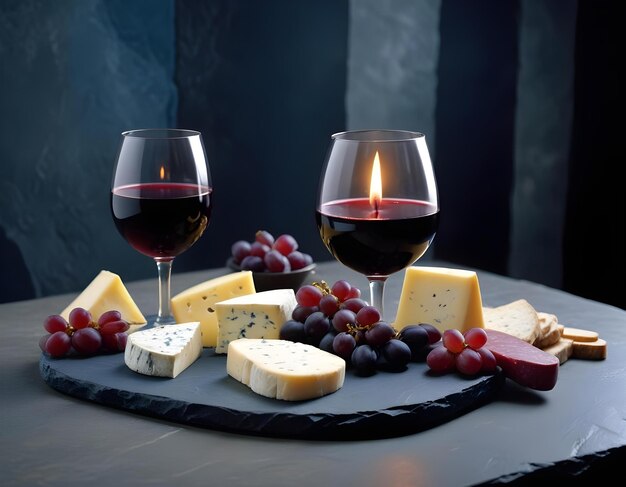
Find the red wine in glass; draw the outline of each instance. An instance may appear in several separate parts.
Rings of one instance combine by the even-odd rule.
[[[380,205],[386,208],[384,217],[372,218],[369,199],[361,198],[335,201],[323,204],[320,210],[316,211],[316,219],[322,240],[335,258],[348,267],[367,276],[387,276],[406,268],[421,257],[428,249],[437,231],[439,213],[436,207],[430,203],[416,200],[386,199]]]
[[[114,221],[121,235],[139,252],[153,258],[165,258],[177,256],[194,244],[202,234],[209,221],[211,213],[211,188],[195,184],[175,183],[146,183],[129,185],[116,188],[111,192],[111,206]]]

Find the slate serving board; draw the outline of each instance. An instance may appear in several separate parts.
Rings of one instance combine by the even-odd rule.
[[[455,418],[492,400],[503,381],[501,374],[468,379],[452,373],[441,377],[431,376],[425,363],[413,363],[402,373],[378,372],[372,377],[360,377],[348,370],[343,388],[333,394],[309,401],[294,402],[280,401],[259,396],[246,386],[226,375],[226,357],[215,354],[213,349],[204,349],[202,356],[175,379],[152,377],[136,373],[125,367],[123,354],[104,355],[87,358],[54,359],[42,354],[39,371],[45,382],[55,389],[72,396],[132,412],[201,427],[264,436],[311,439],[346,440],[380,438],[406,435],[430,428]]]

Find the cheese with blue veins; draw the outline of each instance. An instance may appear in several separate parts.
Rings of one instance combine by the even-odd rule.
[[[125,351],[124,359],[126,364],[131,370],[145,375],[174,378],[182,372],[199,358],[202,352],[202,346],[201,327],[199,321],[179,324],[164,325],[138,331],[128,336],[128,340]]]
[[[218,326],[216,353],[225,354],[228,350],[228,345],[231,341],[242,338],[271,339],[278,339],[280,329],[285,322],[290,319],[293,311],[297,304],[294,291],[290,289],[277,289],[238,297],[216,303],[215,308]]]

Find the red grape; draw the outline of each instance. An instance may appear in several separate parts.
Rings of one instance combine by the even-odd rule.
[[[481,372],[487,374],[492,374],[496,372],[497,366],[497,362],[495,357],[491,351],[485,347],[483,347],[479,349],[478,348],[477,353],[481,356],[482,362]]]
[[[427,364],[432,371],[436,373],[445,373],[455,369],[456,356],[445,347],[441,345],[430,351],[426,359]]]
[[[362,297],[361,296],[361,292],[359,288],[355,287],[351,287],[350,293],[348,294],[347,299],[358,298]]]
[[[48,339],[51,335],[49,334],[45,334],[47,335],[43,335],[39,340],[39,345],[40,349],[44,352],[46,352],[46,343]]]
[[[69,322],[73,328],[78,329],[82,329],[88,327],[92,320],[92,315],[88,310],[78,307],[73,309],[70,313],[69,318]]]
[[[323,295],[322,291],[318,288],[312,285],[305,285],[298,289],[296,293],[296,299],[298,303],[302,306],[318,306]]]
[[[308,265],[307,260],[304,254],[298,251],[294,251],[289,254],[287,258],[290,264],[292,270],[296,270],[304,268]]]
[[[262,230],[258,230],[255,235],[255,241],[262,244],[267,246],[270,247],[274,244],[275,240],[272,234],[271,235],[268,231]]]
[[[354,312],[354,313],[358,313],[361,309],[368,305],[367,302],[359,298],[350,298],[342,303],[341,306],[342,309],[348,309]]]
[[[335,354],[347,361],[351,356],[356,346],[356,341],[354,337],[348,333],[344,332],[341,332],[334,337],[333,342],[333,350]]]
[[[51,315],[46,318],[44,322],[44,326],[45,330],[52,334],[58,331],[64,331],[67,329],[68,325],[67,321],[63,317],[59,315]]]
[[[121,320],[121,314],[119,311],[115,310],[111,310],[104,313],[99,317],[98,321],[98,325],[101,326],[109,322],[117,321]]]
[[[418,325],[422,327],[427,331],[428,335],[428,342],[429,344],[433,344],[437,342],[441,339],[441,333],[437,328],[432,325],[425,323],[421,323]]]
[[[271,250],[270,246],[263,244],[259,242],[253,242],[251,245],[250,251],[250,255],[262,258],[264,258],[267,252]]]
[[[449,329],[445,330],[442,336],[443,345],[452,353],[459,353],[464,350],[465,346],[464,335],[457,329]]]
[[[74,349],[81,355],[93,355],[101,348],[102,340],[100,333],[93,328],[88,327],[76,330],[72,336],[71,343]]]
[[[470,348],[466,348],[458,354],[456,358],[456,366],[459,372],[465,375],[472,376],[477,374],[481,370],[482,366],[482,359],[480,354],[476,351]]]
[[[370,326],[380,321],[381,317],[378,309],[372,306],[365,306],[357,312],[356,318],[359,325],[364,326]]]
[[[365,338],[368,344],[375,347],[379,347],[387,343],[395,336],[396,332],[389,324],[385,322],[379,321],[365,331]],[[358,320],[358,314],[357,317]]]
[[[117,352],[124,351],[126,346],[127,340],[127,334],[124,332],[117,333],[108,335],[102,335],[102,350],[109,352]]]
[[[291,272],[291,267],[288,258],[275,250],[271,250],[264,256],[264,261],[268,271],[275,273],[286,272]]]
[[[238,264],[246,257],[250,254],[251,246],[249,242],[242,240],[240,240],[232,244],[231,249],[231,255],[233,256],[234,262]]]
[[[294,237],[288,234],[283,234],[278,237],[274,243],[272,247],[275,251],[276,250],[285,256],[298,249],[298,244]]]
[[[49,337],[45,344],[45,350],[51,357],[57,358],[65,356],[69,351],[71,347],[71,338],[63,331],[57,331],[49,336]]]
[[[471,328],[470,330],[466,331],[464,335],[466,344],[471,348],[475,350],[479,349],[485,345],[487,341],[487,335],[484,329],[480,328]]]
[[[319,303],[319,307],[322,312],[327,316],[332,318],[339,309],[339,301],[337,297],[332,294],[327,294],[322,297]]]
[[[254,272],[264,272],[266,267],[263,258],[256,256],[250,255],[245,257],[241,263],[240,266],[242,270],[248,270]]]
[[[356,320],[356,314],[352,311],[348,309],[341,309],[336,312],[332,319],[332,324],[335,329],[339,332],[345,332],[349,330],[349,325],[354,324]]]
[[[103,325],[100,325],[99,330],[101,335],[112,335],[123,332],[127,331],[129,328],[129,324],[125,321],[119,320],[117,321],[112,321],[108,322]]]
[[[332,294],[336,296],[342,302],[349,298],[350,292],[352,288],[351,284],[345,280],[340,280],[335,282],[331,288]]]

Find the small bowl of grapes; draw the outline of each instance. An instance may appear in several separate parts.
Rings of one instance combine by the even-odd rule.
[[[236,271],[247,270],[252,271],[256,292],[278,289],[285,289],[292,288],[295,292],[315,269],[316,265],[310,255],[299,250],[299,245],[296,239],[288,234],[282,234],[276,238],[266,230],[258,230],[253,241],[240,240],[233,243],[231,247],[231,255],[227,261],[227,267]]]

